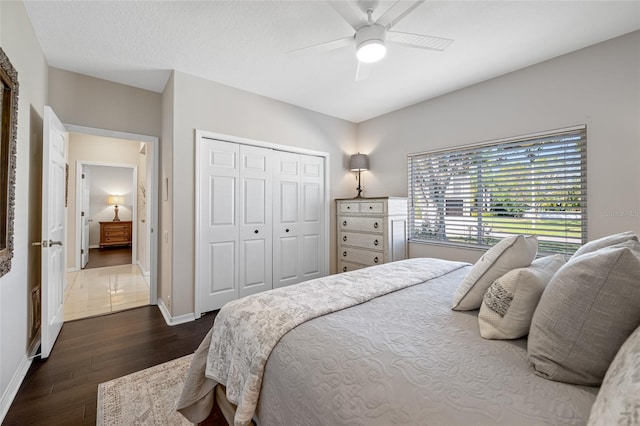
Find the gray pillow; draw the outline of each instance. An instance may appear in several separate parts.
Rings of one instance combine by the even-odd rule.
[[[638,327],[625,342],[622,346],[608,369],[588,419],[588,426],[629,425],[640,423],[640,327]]]
[[[484,294],[494,281],[512,269],[529,266],[537,254],[537,237],[518,235],[504,238],[491,248],[478,260],[457,289],[454,297],[452,309],[460,311],[472,310],[480,308]]]
[[[565,263],[564,256],[557,254],[535,260],[529,267],[513,269],[497,279],[485,293],[478,317],[480,333],[483,338],[490,339],[515,339],[528,335],[533,315],[545,288],[553,276]]]
[[[578,256],[567,263],[555,274],[543,294],[533,317],[528,343],[529,359],[539,375],[555,381],[592,386],[600,385],[608,367],[621,345],[640,323],[640,242],[633,240],[629,241]]]
[[[614,245],[631,240],[639,241],[635,232],[631,231],[625,232],[607,236],[593,241],[591,241],[585,244],[576,251],[571,258],[571,260],[581,255],[599,250],[599,249]]]

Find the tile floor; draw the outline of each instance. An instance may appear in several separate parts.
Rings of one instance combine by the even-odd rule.
[[[66,321],[119,311],[149,304],[149,284],[137,265],[129,264],[117,266],[89,269],[67,273],[67,287],[65,292],[64,315]]]

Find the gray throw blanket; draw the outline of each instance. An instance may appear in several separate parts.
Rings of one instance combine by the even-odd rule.
[[[208,415],[213,405],[213,389],[217,383],[225,384],[227,399],[238,406],[234,420],[235,425],[248,425],[254,414],[260,392],[265,365],[272,350],[282,337],[296,326],[317,317],[357,305],[386,294],[437,278],[467,265],[467,263],[445,261],[437,259],[417,258],[326,277],[250,296],[230,302],[221,309],[216,318],[213,327],[195,353],[177,408],[186,418],[195,423],[203,421]]]

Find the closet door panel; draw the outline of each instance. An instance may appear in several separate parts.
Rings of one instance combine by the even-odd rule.
[[[326,210],[325,205],[324,182],[324,161],[321,157],[307,156],[302,156],[301,195],[302,200],[301,205],[302,216],[301,227],[301,234],[303,243],[301,248],[302,256],[302,281],[321,277],[327,274],[324,270],[326,242],[325,241],[325,231],[324,227]]]
[[[274,288],[290,285],[301,281],[301,257],[300,218],[301,214],[300,207],[300,155],[296,154],[274,151],[274,157],[275,171],[273,180],[274,194],[274,222],[273,226],[274,232],[274,253],[273,260]]]
[[[198,263],[200,310],[205,312],[218,309],[227,302],[238,298],[238,293],[239,231],[236,215],[238,205],[239,153],[239,145],[220,141],[204,139],[201,148],[199,162],[200,172],[199,176],[201,192],[200,207],[200,220],[201,228],[198,253],[199,259]]]
[[[272,288],[272,177],[271,164],[272,150],[250,146],[240,145],[240,169],[239,173],[240,187],[240,241],[239,296],[242,297]]]

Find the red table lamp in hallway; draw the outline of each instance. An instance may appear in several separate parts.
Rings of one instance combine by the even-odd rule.
[[[118,195],[110,195],[108,199],[108,204],[110,205],[114,205],[114,209],[115,213],[113,221],[115,222],[120,220],[118,216],[118,205],[123,203],[124,201],[123,197]]]

